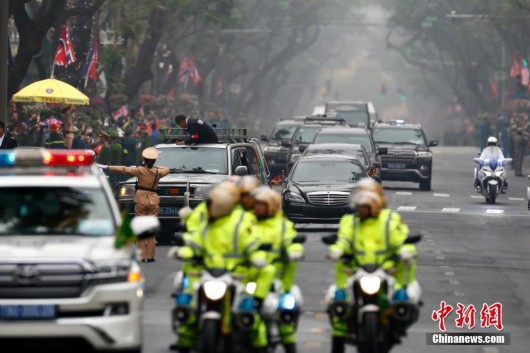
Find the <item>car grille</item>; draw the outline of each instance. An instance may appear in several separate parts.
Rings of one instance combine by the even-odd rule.
[[[186,191],[186,186],[160,186],[158,190],[159,197],[160,196],[180,196],[182,197]],[[190,194],[194,194],[195,190],[195,187],[190,187]]]
[[[346,192],[312,192],[307,194],[310,203],[319,205],[323,205],[342,206],[347,205],[350,193]]]
[[[128,266],[120,267],[117,270],[105,267],[97,270],[89,266],[85,266],[81,263],[73,262],[51,262],[49,263],[0,263],[0,298],[5,299],[12,298],[23,299],[40,298],[73,298],[82,296],[85,291],[93,285],[119,282],[126,281],[128,272]]]

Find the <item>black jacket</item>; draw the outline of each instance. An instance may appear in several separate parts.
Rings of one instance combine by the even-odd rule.
[[[1,145],[0,144],[0,149],[13,149],[19,146],[16,140],[9,137],[10,136],[4,135],[4,138]]]
[[[64,143],[64,138],[62,134],[54,132],[49,133],[49,140],[45,143],[45,147],[51,149],[66,149],[66,147]]]
[[[214,143],[218,143],[218,138],[216,134],[212,128],[208,124],[201,120],[197,119],[189,118],[187,122],[187,131],[190,136],[186,138],[185,143],[188,145],[195,144]]]

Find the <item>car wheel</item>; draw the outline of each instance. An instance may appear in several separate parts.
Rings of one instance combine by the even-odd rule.
[[[420,182],[420,186],[419,184],[420,190],[425,191],[430,191],[431,189],[431,179],[427,179],[429,180],[421,181]]]

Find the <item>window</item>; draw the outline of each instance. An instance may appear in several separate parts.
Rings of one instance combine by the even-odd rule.
[[[226,149],[216,148],[208,148],[191,146],[189,147],[184,147],[164,148],[158,149],[159,155],[155,166],[162,166],[170,168],[172,172],[185,173],[200,173],[200,172],[216,174],[228,174]]]

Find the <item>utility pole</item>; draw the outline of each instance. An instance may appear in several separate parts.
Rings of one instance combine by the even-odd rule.
[[[8,42],[8,27],[9,5],[9,0],[0,0],[0,119],[7,127],[7,84],[8,80],[7,76],[8,70],[7,66],[8,64],[8,52],[7,48]]]

